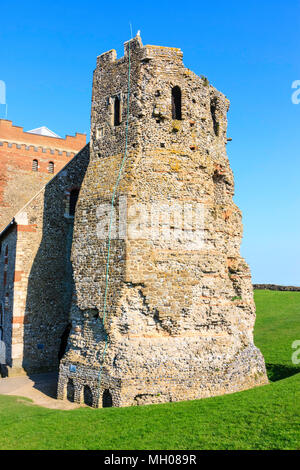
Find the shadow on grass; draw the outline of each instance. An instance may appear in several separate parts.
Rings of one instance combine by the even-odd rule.
[[[300,373],[300,368],[295,366],[289,366],[281,364],[268,364],[270,363],[266,364],[267,373],[268,377],[271,382],[275,382],[289,377],[294,375],[298,373]]]

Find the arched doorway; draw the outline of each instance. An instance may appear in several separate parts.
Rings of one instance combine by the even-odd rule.
[[[106,407],[112,407],[112,396],[109,390],[107,389],[105,389],[103,395],[103,400],[102,404],[103,408]]]
[[[84,388],[84,403],[89,406],[92,407],[93,405],[93,396],[90,387],[87,385],[85,385]]]
[[[67,400],[71,402],[74,402],[74,384],[72,379],[70,379],[68,380],[67,389]]]

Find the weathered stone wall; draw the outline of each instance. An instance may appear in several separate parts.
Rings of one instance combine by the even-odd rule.
[[[74,399],[81,402],[84,385],[90,387],[93,395],[93,406],[103,406],[103,392],[111,394],[113,406],[122,406],[200,398],[244,389],[267,382],[263,357],[253,342],[255,308],[249,267],[239,254],[242,231],[241,212],[233,202],[234,183],[226,152],[226,132],[229,101],[206,81],[184,67],[180,49],[142,46],[141,39],[137,37],[125,45],[125,56],[117,61],[115,51],[110,51],[98,57],[93,86],[91,124],[91,161],[84,179],[77,208],[72,250],[75,290],[71,313],[72,327],[68,350],[61,362],[58,398],[65,398],[70,379],[76,391]],[[109,220],[111,200],[125,148],[126,129],[129,53],[131,60],[127,158],[115,196],[116,225],[124,228],[111,240],[106,315],[103,327],[108,239],[99,235],[99,230]],[[194,225],[184,224],[179,216],[187,208],[194,213],[199,206],[202,212],[201,227],[196,230]],[[180,86],[182,119],[172,119],[172,88]],[[114,117],[116,97],[120,100],[121,123],[116,125]],[[125,218],[118,215],[125,200],[128,214]],[[155,217],[156,236],[150,223],[150,216]],[[133,226],[142,227],[137,236]],[[170,237],[165,236],[166,229],[170,231]]]
[[[66,136],[66,139],[51,137],[24,132],[22,127],[14,126],[11,121],[0,119],[0,232],[5,228],[12,218],[49,180],[53,178],[53,174],[49,173],[49,162],[52,162],[54,166],[54,174],[58,173],[74,156],[74,155],[86,145],[86,134],[77,134],[74,136]],[[38,171],[32,171],[32,164],[33,160],[38,160]]]
[[[89,148],[87,145],[15,216],[15,221],[11,229],[2,234],[0,262],[1,300],[8,294],[9,302],[6,313],[5,338],[8,352],[12,350],[12,354],[6,357],[9,375],[17,375],[24,372],[29,373],[57,369],[59,362],[58,354],[60,349],[62,336],[68,323],[72,293],[72,269],[70,261],[74,217],[69,215],[69,198],[71,189],[79,189],[89,161]],[[9,246],[8,282],[3,286],[3,271],[5,267],[5,252],[7,243]]]

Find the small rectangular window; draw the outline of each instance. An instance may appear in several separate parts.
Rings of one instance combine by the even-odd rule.
[[[104,135],[104,127],[99,127],[101,128],[97,128],[96,133],[96,139],[101,139]]]
[[[182,106],[181,99],[181,89],[177,86],[176,86],[172,88],[172,97],[171,101],[172,107],[172,119],[176,120],[180,120],[182,119],[182,115],[181,106]]]

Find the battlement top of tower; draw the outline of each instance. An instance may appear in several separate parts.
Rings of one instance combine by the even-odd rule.
[[[124,56],[118,59],[117,58],[117,54],[115,49],[113,49],[103,53],[97,57],[97,66],[103,67],[108,63],[120,63],[127,60],[128,55],[130,46],[130,53],[133,57],[138,54],[140,59],[141,60],[145,61],[157,58],[158,59],[163,60],[182,61],[183,53],[180,48],[162,46],[152,45],[143,45],[142,40],[139,34],[138,35],[124,43]]]

